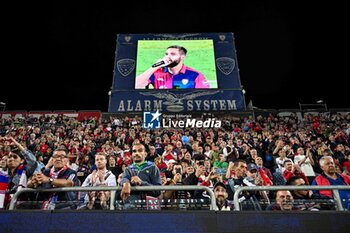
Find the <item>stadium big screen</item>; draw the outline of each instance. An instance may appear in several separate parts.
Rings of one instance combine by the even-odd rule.
[[[210,112],[245,111],[245,102],[239,76],[233,33],[198,33],[194,34],[121,34],[117,35],[117,41],[113,82],[109,105],[109,112],[131,112],[154,111],[158,110],[164,112]],[[176,75],[171,73],[171,68],[179,63],[180,56],[185,66]],[[173,55],[173,60],[168,60],[169,64],[163,62]]]

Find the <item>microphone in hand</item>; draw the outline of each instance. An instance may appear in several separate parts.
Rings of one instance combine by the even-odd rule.
[[[152,68],[158,67],[165,64],[165,61],[162,60],[152,65]]]

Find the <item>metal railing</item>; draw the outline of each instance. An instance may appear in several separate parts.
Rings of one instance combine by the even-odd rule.
[[[350,186],[338,186],[340,185],[334,186],[308,186],[304,185],[302,186],[243,186],[239,187],[235,190],[234,197],[233,202],[234,200],[234,208],[237,212],[238,211],[240,210],[239,197],[240,193],[244,191],[269,191],[288,190],[332,190],[334,200],[337,207],[337,210],[342,211],[344,211],[338,190],[350,190]]]
[[[115,210],[115,197],[116,191],[121,190],[120,186],[111,187],[101,186],[97,186],[93,187],[67,187],[47,189],[43,189],[37,188],[39,189],[24,188],[14,194],[12,198],[10,203],[9,210],[14,210],[17,200],[20,195],[24,193],[37,192],[78,192],[83,191],[81,192],[98,191],[111,191],[110,202],[110,210]],[[210,210],[218,210],[214,193],[209,187],[204,186],[182,185],[175,185],[173,186],[149,186],[131,187],[131,191],[176,191],[187,190],[185,191],[201,190],[205,191],[209,194],[210,198]]]

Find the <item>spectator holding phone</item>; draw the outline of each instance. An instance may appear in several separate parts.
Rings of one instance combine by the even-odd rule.
[[[194,172],[190,174],[185,178],[183,180],[183,184],[186,185],[201,185],[205,180],[207,173],[206,169],[204,164],[205,156],[201,154],[196,154],[194,157],[194,166],[195,172]],[[203,197],[202,194],[204,192],[200,191],[198,192],[196,191],[192,191],[190,192],[192,197]]]
[[[174,164],[173,168],[172,169],[173,178],[169,180],[167,180],[165,184],[162,185],[183,185],[182,178],[183,173],[182,166],[178,164]],[[187,195],[185,191],[183,190],[178,191],[170,190],[169,191],[165,191],[163,194],[163,198],[166,199],[186,199],[187,197]]]
[[[183,183],[186,185],[196,185],[201,181],[203,181],[202,179],[200,180],[201,176],[205,176],[206,172],[206,169],[204,164],[205,156],[203,155],[198,154],[194,156],[194,166],[195,172],[192,173],[183,180]]]

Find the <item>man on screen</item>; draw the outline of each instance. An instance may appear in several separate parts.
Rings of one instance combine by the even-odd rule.
[[[151,84],[155,89],[173,89],[196,88],[210,88],[209,82],[205,78],[202,73],[195,70],[184,65],[184,60],[186,57],[187,51],[184,47],[176,45],[167,47],[164,58],[160,59],[147,70],[143,73],[136,77],[136,83],[135,88],[143,88],[147,87]]]

